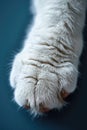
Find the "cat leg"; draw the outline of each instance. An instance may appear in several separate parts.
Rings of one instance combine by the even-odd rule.
[[[33,26],[30,33],[28,33],[24,43],[24,46],[22,50],[16,56],[13,63],[11,72],[10,77],[10,81],[11,85],[14,89],[14,98],[17,103],[21,106],[24,106],[30,108],[31,112],[35,114],[41,114],[55,108],[59,109],[65,105],[64,98],[66,97],[76,89],[77,80],[78,76],[78,70],[79,58],[81,54],[83,45],[82,35],[83,25],[84,27],[85,13],[85,1],[81,0],[47,0],[40,0],[42,1],[37,0],[36,7],[36,14]]]

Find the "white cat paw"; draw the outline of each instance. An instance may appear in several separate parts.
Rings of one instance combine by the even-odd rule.
[[[10,81],[11,85],[14,89],[14,98],[18,105],[25,107],[30,109],[32,113],[37,114],[43,113],[55,108],[58,109],[59,109],[65,104],[63,99],[66,97],[75,90],[76,86],[77,78],[77,74],[78,74],[73,64],[69,62],[61,63],[60,64],[55,62],[55,60],[51,62],[52,59],[56,58],[54,57],[49,60],[47,56],[42,56],[42,54],[38,56],[36,52],[33,52],[36,54],[34,55],[30,53],[30,54],[26,51],[25,51],[16,55],[15,60],[14,59],[12,70],[10,76]],[[40,58],[42,57],[43,59]],[[43,51],[42,52],[43,54]]]

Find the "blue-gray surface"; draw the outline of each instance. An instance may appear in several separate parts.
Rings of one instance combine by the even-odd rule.
[[[34,130],[32,129],[41,130],[87,130],[87,68],[86,70],[87,64],[87,41],[86,43],[87,26],[85,27],[84,40],[85,47],[81,59],[80,73],[81,72],[79,80],[78,85],[79,86],[75,93],[72,95],[67,99],[69,103],[67,107],[62,109],[60,112],[56,111],[52,111],[47,114],[46,116],[37,118],[36,119],[32,119],[32,117],[26,110],[22,109],[18,109],[18,107],[16,103],[12,102],[13,95],[13,91],[10,87],[8,79],[9,78],[10,64],[15,53],[17,51],[21,48],[22,44],[25,34],[27,26],[31,21],[32,19],[32,15],[29,10],[29,0],[0,0],[0,130]]]

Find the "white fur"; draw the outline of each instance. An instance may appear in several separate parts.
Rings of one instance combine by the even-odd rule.
[[[22,51],[18,53],[15,57],[12,68],[10,76],[10,81],[11,85],[14,89],[14,98],[17,103],[21,106],[25,105],[26,103],[27,98],[28,100],[28,104],[30,104],[31,110],[34,114],[39,114],[39,105],[40,103],[44,103],[46,107],[50,108],[51,109],[56,108],[60,109],[63,106],[64,102],[58,98],[63,87],[67,92],[72,93],[76,88],[78,73],[79,56],[81,55],[83,44],[82,36],[82,32],[84,25],[85,16],[86,2],[85,0],[34,0],[34,4],[36,12],[33,26],[31,30],[31,32],[28,32],[26,37]]]

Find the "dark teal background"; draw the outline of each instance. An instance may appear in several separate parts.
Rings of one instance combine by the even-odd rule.
[[[78,88],[73,95],[72,95],[67,99],[69,103],[67,107],[63,108],[60,112],[56,111],[52,111],[47,114],[47,116],[32,119],[32,116],[25,110],[21,108],[20,110],[17,104],[12,101],[13,95],[13,91],[10,86],[9,83],[9,74],[11,66],[12,59],[16,51],[17,52],[22,46],[22,45],[27,27],[29,23],[31,23],[32,18],[32,14],[30,12],[29,7],[30,3],[29,0],[0,0],[0,130],[51,130],[87,130],[87,37],[86,39],[87,33],[87,26],[85,26],[84,35],[84,45],[85,45],[83,53],[81,57],[81,64],[79,69],[80,71],[80,77],[78,83]]]

